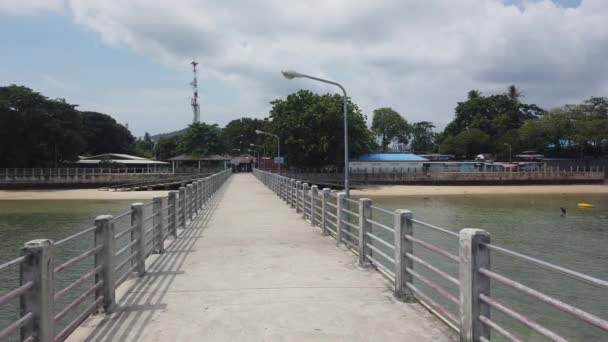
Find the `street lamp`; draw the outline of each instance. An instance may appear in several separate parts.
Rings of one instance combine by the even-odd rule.
[[[343,103],[344,116],[344,179],[344,185],[346,196],[349,199],[349,163],[348,132],[347,103],[347,95],[346,91],[343,86],[338,83],[320,78],[311,76],[293,71],[282,71],[283,76],[287,79],[302,78],[306,78],[321,82],[330,84],[334,85],[338,87],[343,91],[344,105]]]
[[[255,147],[259,147],[263,149],[263,156],[265,156],[265,146],[259,145],[258,145],[251,143],[250,146]]]
[[[255,150],[251,149],[249,149],[247,150],[254,153],[254,158],[258,159],[256,158],[258,158],[259,154],[259,152]],[[256,156],[256,152],[257,154],[258,156]]]
[[[509,163],[513,162],[512,161],[512,146],[510,144],[506,143],[504,143],[504,146],[507,146],[509,149]]]
[[[277,135],[266,132],[259,130],[255,130],[255,133],[258,134],[263,134],[275,137],[277,140],[277,156],[279,160],[279,164],[278,168],[279,176],[281,173],[281,169],[280,150],[280,139]]]

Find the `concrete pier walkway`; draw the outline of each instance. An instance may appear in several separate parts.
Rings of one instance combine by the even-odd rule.
[[[117,293],[118,305],[114,314],[93,316],[72,334],[70,341],[363,341],[450,341],[458,339],[455,334],[418,304],[408,304],[397,301],[392,295],[392,284],[373,269],[360,269],[355,254],[336,247],[333,239],[322,236],[318,228],[313,228],[250,174],[236,174],[231,177],[215,198],[207,215],[201,215],[168,247],[165,253],[151,259],[146,276],[126,282]]]

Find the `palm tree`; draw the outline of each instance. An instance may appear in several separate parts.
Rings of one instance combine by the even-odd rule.
[[[482,93],[478,90],[473,89],[468,92],[468,99],[473,99],[481,97],[481,95]]]
[[[524,97],[523,93],[518,89],[517,89],[515,85],[510,85],[507,90],[507,94],[506,95],[510,98],[518,102],[519,102],[519,98]]]

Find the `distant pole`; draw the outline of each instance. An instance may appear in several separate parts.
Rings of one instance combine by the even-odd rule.
[[[193,96],[191,100],[191,104],[193,111],[193,123],[199,123],[200,121],[200,109],[198,101],[198,84],[197,67],[198,63],[194,60],[190,63],[193,67],[193,76],[194,76],[193,80],[191,84],[193,91]]]

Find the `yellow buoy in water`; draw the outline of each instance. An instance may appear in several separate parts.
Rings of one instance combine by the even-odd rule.
[[[577,206],[581,208],[592,208],[593,206],[592,204],[586,203],[578,203]]]

